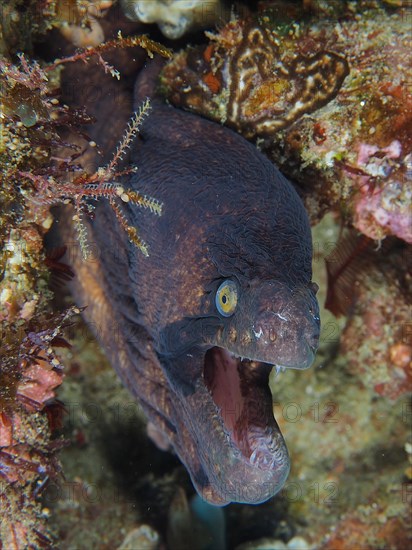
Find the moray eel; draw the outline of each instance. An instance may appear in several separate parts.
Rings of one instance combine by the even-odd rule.
[[[286,445],[273,415],[271,394],[268,385],[269,374],[274,367],[305,369],[312,364],[319,340],[319,316],[315,284],[311,282],[311,234],[307,215],[299,197],[290,183],[256,147],[229,129],[163,103],[155,98],[152,111],[143,124],[140,137],[132,147],[130,162],[139,168],[123,185],[156,198],[163,203],[163,215],[157,217],[131,204],[124,204],[124,214],[129,225],[139,227],[140,235],[149,246],[149,256],[145,257],[128,239],[107,202],[99,201],[91,228],[96,253],[94,261],[82,262],[79,257],[71,259],[78,274],[73,290],[79,305],[88,305],[86,312],[105,351],[125,384],[139,400],[147,416],[154,439],[172,447],[185,465],[199,494],[210,503],[222,505],[232,502],[260,504],[281,490],[288,474],[290,464]],[[143,83],[135,101],[137,106],[147,90]]]

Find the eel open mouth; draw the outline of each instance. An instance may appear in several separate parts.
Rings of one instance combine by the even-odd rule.
[[[166,374],[172,388],[170,406],[171,429],[168,436],[180,458],[187,468],[194,486],[201,497],[210,503],[219,506],[233,502],[256,504],[264,502],[281,490],[287,478],[290,467],[289,457],[285,442],[273,414],[272,396],[269,387],[269,375],[273,367],[271,364],[238,357],[225,348],[215,346],[207,348],[194,347],[165,364],[168,368]],[[191,384],[183,383],[182,377],[186,380],[191,376]]]
[[[279,438],[283,440],[273,414],[272,396],[269,387],[269,375],[273,367],[270,364],[239,358],[224,349],[216,346],[206,352],[204,364],[204,382],[219,412],[224,429],[231,441],[232,445],[239,450],[244,460],[249,462],[252,467],[267,471],[277,467],[284,458],[284,446],[279,450]]]

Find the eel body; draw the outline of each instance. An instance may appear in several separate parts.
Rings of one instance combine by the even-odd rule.
[[[232,502],[259,503],[265,501],[281,489],[289,472],[289,458],[286,445],[274,418],[268,380],[272,367],[308,368],[313,361],[319,338],[319,316],[315,284],[311,282],[311,235],[307,216],[301,201],[291,184],[256,147],[232,131],[217,124],[167,105],[155,98],[152,111],[143,124],[139,138],[132,147],[130,162],[139,168],[123,182],[123,186],[154,197],[163,203],[163,214],[158,218],[132,204],[124,204],[123,211],[128,224],[139,228],[140,235],[149,246],[149,256],[145,258],[120,226],[109,203],[99,200],[90,229],[96,253],[93,261],[82,261],[79,255],[72,259],[77,275],[73,282],[73,292],[79,305],[88,306],[85,312],[110,360],[125,384],[140,402],[158,439],[170,445],[186,466],[196,489],[204,499],[219,506]],[[136,107],[146,91],[143,83],[137,92]]]

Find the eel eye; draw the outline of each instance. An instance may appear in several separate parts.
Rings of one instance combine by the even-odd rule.
[[[226,317],[231,316],[234,312],[236,308],[238,299],[238,291],[237,286],[234,281],[229,280],[225,280],[219,287],[216,293],[215,301],[218,312],[222,315]]]

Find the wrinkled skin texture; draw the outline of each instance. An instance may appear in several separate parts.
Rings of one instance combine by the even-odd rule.
[[[230,130],[196,116],[178,110],[155,99],[152,112],[143,124],[140,137],[132,147],[130,162],[139,167],[123,186],[155,197],[163,203],[163,214],[160,218],[127,203],[123,209],[129,224],[138,226],[141,237],[149,244],[149,257],[145,258],[121,229],[109,205],[102,200],[97,207],[91,231],[99,253],[95,261],[83,262],[78,256],[71,260],[78,275],[73,284],[73,292],[79,305],[88,305],[86,316],[98,327],[96,333],[109,358],[125,384],[140,401],[149,420],[163,440],[169,442],[187,468],[198,492],[209,502],[220,505],[232,502],[261,503],[280,490],[289,472],[289,458],[285,443],[273,415],[268,380],[272,365],[304,369],[311,365],[318,344],[319,322],[316,287],[311,281],[311,236],[306,212],[293,187],[255,147]],[[234,282],[238,291],[238,303],[232,315],[224,318],[217,310],[215,297],[219,284],[228,279]],[[137,86],[136,106],[150,92],[143,73]],[[64,239],[73,239],[72,229],[61,230]]]

